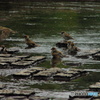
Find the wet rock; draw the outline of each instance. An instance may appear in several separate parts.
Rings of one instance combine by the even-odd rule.
[[[8,96],[13,94],[14,91],[13,90],[5,89],[4,90],[0,90],[0,95],[8,95]]]
[[[77,54],[75,57],[77,58],[88,59],[90,56],[96,58],[97,57],[97,60],[99,58],[100,60],[100,49],[96,49],[98,50],[91,50],[85,51],[82,53]],[[98,56],[94,56],[97,55],[98,55]]]
[[[5,63],[10,63],[15,62],[20,60],[20,58],[18,57],[6,57],[8,58],[4,57],[0,57],[0,62]]]
[[[90,96],[86,95],[88,96],[70,96],[68,100],[100,100],[100,97]]]
[[[6,97],[6,100],[30,100],[25,97],[27,96],[9,96],[11,97]]]
[[[62,69],[60,68],[55,68],[57,67],[53,68],[47,69],[47,71],[55,74],[55,73],[62,72]]]
[[[23,71],[13,74],[13,77],[16,78],[25,78],[29,77],[31,73],[27,72],[27,70],[23,70]]]
[[[32,96],[28,98],[31,100],[50,100],[50,98],[39,96]]]
[[[98,54],[96,54],[92,56],[94,60],[100,60],[100,53]]]
[[[12,57],[12,55],[10,54],[0,54],[0,57]]]
[[[35,63],[34,61],[20,61],[12,63],[11,62],[11,66],[13,66],[13,68],[25,68]]]
[[[46,80],[52,76],[52,73],[48,71],[42,71],[36,74],[34,74],[34,79],[42,80]]]
[[[61,73],[57,73],[57,74],[53,76],[54,80],[59,81],[69,81],[73,78],[74,78],[73,74]]]
[[[4,63],[0,62],[0,69],[2,69],[3,67],[3,69],[8,67],[9,64],[8,63]]]
[[[16,62],[10,64],[15,67],[16,65],[17,67],[18,69],[18,67],[21,68],[27,67],[34,64],[39,63],[46,58],[43,56],[34,56],[30,57],[27,57],[26,59]]]
[[[89,57],[88,53],[87,55],[85,54],[81,54],[74,56],[77,58],[88,59]]]
[[[55,44],[57,45],[56,46],[59,48],[66,48],[67,49],[68,48],[68,44],[63,42],[59,42]]]
[[[46,59],[46,57],[44,56],[33,56],[24,60],[29,61],[40,61],[44,59]]]
[[[13,54],[18,53],[20,48],[16,47],[12,47],[8,49],[7,50],[8,55],[9,54]]]
[[[64,73],[71,74],[76,77],[79,77],[80,75],[80,73],[76,71],[70,71],[70,70]]]
[[[76,71],[80,73],[80,75],[83,75],[89,73],[83,69],[79,69],[71,68],[70,71]]]
[[[24,96],[29,96],[34,94],[36,93],[32,90],[14,90],[14,91],[13,95]]]
[[[46,70],[46,68],[40,67],[31,67],[33,68],[29,68],[29,70],[35,70],[39,72],[40,71]]]
[[[51,68],[49,69],[48,69],[44,71],[42,71],[34,75],[34,79],[45,80],[49,78],[52,78],[50,77],[57,73],[61,71],[61,69],[59,68]]]
[[[96,82],[95,84],[89,86],[89,89],[93,91],[100,91],[100,82]]]
[[[32,67],[34,68],[29,68],[21,71],[17,73],[13,74],[13,77],[17,79],[22,78],[20,79],[25,78],[32,77],[33,75],[41,71],[45,70],[45,68],[37,67]]]

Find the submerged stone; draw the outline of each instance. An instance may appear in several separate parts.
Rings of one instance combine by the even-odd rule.
[[[59,48],[66,48],[67,49],[68,48],[68,44],[63,42],[59,42],[55,44],[57,45],[56,46]]]

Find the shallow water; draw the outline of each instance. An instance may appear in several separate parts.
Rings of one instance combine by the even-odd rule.
[[[13,2],[0,2],[0,26],[5,26],[17,31],[18,33],[14,35],[12,35],[3,42],[1,43],[0,44],[4,44],[8,47],[12,47],[14,46],[19,47],[20,52],[23,53],[30,53],[34,55],[44,55],[49,59],[42,64],[38,66],[41,66],[46,67],[46,66],[50,67],[51,54],[51,48],[54,47],[57,42],[63,41],[63,39],[60,34],[61,31],[65,31],[71,35],[74,39],[73,42],[82,50],[81,52],[89,50],[98,49],[100,48],[100,3],[98,2],[69,2]],[[49,82],[43,82],[33,81],[29,80],[24,86],[29,86],[29,88],[33,89],[37,88],[45,91],[38,95],[40,95],[44,96],[49,94],[49,96],[54,97],[59,95],[59,99],[61,97],[62,99],[62,94],[63,92],[63,97],[66,96],[66,92],[64,94],[63,91],[68,91],[79,90],[88,88],[89,85],[98,81],[100,81],[100,76],[99,78],[100,73],[99,69],[100,61],[98,61],[91,59],[77,59],[74,57],[69,56],[71,57],[67,58],[64,58],[63,61],[65,62],[69,61],[82,62],[80,63],[85,64],[92,63],[90,64],[91,65],[79,67],[91,71],[89,75],[83,77],[71,82],[65,83],[67,82]],[[26,34],[29,35],[31,40],[32,40],[41,45],[42,46],[30,49],[25,49],[26,45],[24,42],[24,38],[22,37]],[[6,70],[2,69],[1,68],[0,75],[7,75],[12,74],[15,72],[19,71],[21,69],[10,69]],[[10,87],[14,87],[18,88],[20,84],[22,87],[23,81],[20,81],[22,82],[11,84],[11,82],[6,83]],[[60,65],[65,68],[69,66]],[[50,95],[50,91],[55,91]],[[63,50],[58,48],[58,50],[64,51]],[[5,82],[3,83],[6,84]]]

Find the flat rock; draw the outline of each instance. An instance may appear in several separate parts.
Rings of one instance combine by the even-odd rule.
[[[4,57],[0,57],[0,62],[5,63],[7,62],[8,63],[16,62],[17,61],[21,59],[18,57],[6,57],[8,58]]]
[[[17,78],[24,78],[31,77],[35,74],[41,71],[45,70],[45,68],[38,67],[34,67],[32,68],[28,68],[12,75],[14,76],[12,77]]]
[[[9,96],[11,97],[6,97],[6,100],[30,100],[25,97],[27,96]]]
[[[70,81],[73,77],[74,79],[74,75],[73,74],[61,73],[57,73],[57,74],[53,76],[54,80],[59,81]]]
[[[63,42],[59,42],[55,44],[57,45],[56,46],[59,48],[68,48],[68,44]]]
[[[29,96],[33,94],[34,94],[36,93],[32,90],[15,90],[14,92],[14,96],[15,95],[21,96],[19,95],[24,96]]]
[[[12,55],[10,54],[0,54],[0,57],[12,57]]]
[[[46,68],[40,67],[31,67],[33,68],[29,68],[29,70],[33,70],[40,71],[46,70]]]
[[[90,90],[95,90],[100,91],[100,82],[96,82],[95,84],[89,86]]]
[[[53,74],[54,72],[54,74],[60,72],[62,72],[62,69],[60,68],[52,68],[45,70]]]
[[[100,49],[93,49],[95,50],[90,50],[84,51],[82,54],[82,52],[76,55],[75,57],[77,58],[88,59],[90,55],[91,56],[94,56],[99,53],[100,55]]]
[[[0,95],[4,95],[7,96],[5,95],[14,96],[29,96],[34,94],[36,93],[32,90],[15,90],[7,89],[3,89],[5,90],[0,90]]]
[[[52,76],[52,73],[48,71],[42,71],[38,73],[33,75],[34,77],[34,79],[42,80],[46,80]]]
[[[50,98],[41,96],[32,96],[28,98],[31,100],[50,100]]]
[[[33,61],[19,61],[17,62],[11,63],[11,66],[15,66],[13,67],[14,69],[16,65],[17,67],[18,68],[24,68],[33,64],[35,62]]]
[[[29,61],[39,61],[45,59],[45,56],[34,56],[30,57],[24,60]]]
[[[13,90],[5,89],[4,90],[0,90],[0,95],[9,95],[13,94],[14,91]]]

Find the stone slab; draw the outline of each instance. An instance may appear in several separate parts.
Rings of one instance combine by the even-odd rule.
[[[32,90],[15,90],[7,89],[3,89],[5,90],[0,90],[0,95],[11,96],[11,95],[14,96],[29,96],[33,94],[34,94],[36,93]]]
[[[24,78],[31,77],[35,74],[41,71],[45,70],[45,68],[38,67],[34,67],[32,68],[28,68],[17,73],[13,74],[13,77],[18,79],[19,78]]]
[[[46,58],[45,56],[34,56],[30,57],[24,60],[29,61],[38,61],[42,60]]]
[[[4,57],[0,57],[0,62],[5,63],[10,63],[15,62],[19,60],[21,59],[18,57],[6,57],[8,58]]]
[[[10,54],[0,54],[0,57],[12,57],[12,55]]]
[[[20,68],[24,68],[33,64],[34,64],[34,61],[20,61],[12,63],[11,62],[11,66],[13,66],[13,68]],[[17,66],[18,67],[16,67],[16,66]]]
[[[58,73],[52,77],[55,79],[53,80],[58,81],[69,81],[74,78],[74,75],[73,74],[69,74],[65,73],[67,74],[63,73]]]
[[[90,91],[91,90],[100,91],[100,82],[96,82],[96,83],[89,86]]]
[[[19,95],[24,96],[29,96],[33,94],[34,94],[36,93],[32,90],[15,90],[13,94],[16,95],[21,96]]]

